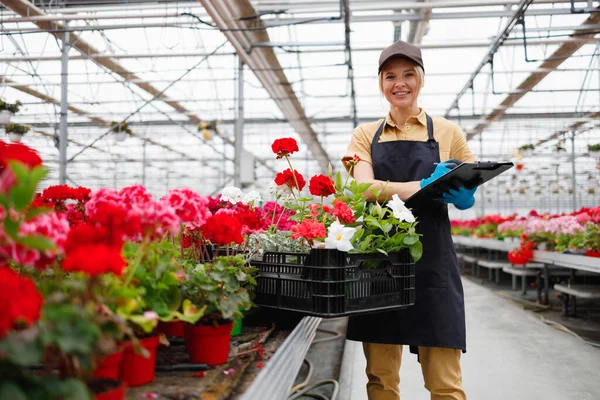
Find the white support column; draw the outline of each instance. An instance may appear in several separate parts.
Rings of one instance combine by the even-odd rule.
[[[67,31],[63,33],[61,65],[61,88],[60,111],[59,152],[59,184],[66,184],[67,176],[66,170],[67,168],[67,146],[68,134],[67,130],[68,104],[68,65],[69,59],[68,55],[70,47],[69,43],[70,37],[70,33]]]
[[[572,155],[571,153],[572,161],[571,167],[572,169],[572,207],[573,211],[577,211],[577,192],[576,171],[575,148],[575,131],[571,131],[571,147]]]
[[[237,91],[237,108],[235,126],[235,131],[234,148],[235,152],[234,157],[234,187],[241,187],[241,161],[243,149],[243,139],[244,117],[244,77],[243,73],[244,67],[244,63],[241,57],[238,57]]]

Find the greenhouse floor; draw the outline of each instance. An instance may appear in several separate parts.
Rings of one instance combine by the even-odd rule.
[[[463,380],[468,399],[503,400],[507,399],[522,400],[595,400],[600,398],[600,381],[597,376],[600,369],[600,350],[586,343],[581,339],[544,323],[538,314],[526,310],[489,289],[463,278],[466,302],[467,322],[467,340],[468,352],[462,357]],[[365,363],[361,344],[347,340],[340,378],[341,390],[339,400],[367,400],[366,389]],[[401,399],[427,400],[430,396],[424,387],[420,367],[415,357],[406,349],[401,369]]]

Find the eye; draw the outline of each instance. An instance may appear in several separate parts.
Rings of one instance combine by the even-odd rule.
[[[384,78],[387,80],[395,79],[394,78],[394,76],[392,75],[388,75]]]
[[[414,73],[410,72],[412,73],[408,73],[404,76],[408,77],[410,77],[414,76]]]

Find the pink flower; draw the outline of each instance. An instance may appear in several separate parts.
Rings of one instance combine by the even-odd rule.
[[[144,204],[152,201],[152,196],[143,185],[133,185],[133,186],[125,187],[120,190],[118,194],[125,203],[129,205],[134,204]]]
[[[183,223],[198,227],[204,224],[206,221],[212,214],[209,209],[209,199],[200,195],[188,188],[184,188],[180,189],[170,190],[167,195],[163,197],[160,201],[171,206],[179,217]]]

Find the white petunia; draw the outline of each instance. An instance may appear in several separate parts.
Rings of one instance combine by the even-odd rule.
[[[242,192],[239,188],[235,187],[230,187],[230,186],[224,188],[221,193],[221,200],[223,201],[227,201],[233,204],[235,204],[241,201],[242,201]]]
[[[391,200],[387,202],[387,206],[392,210],[394,217],[401,221],[405,221],[411,223],[415,222],[415,218],[411,211],[406,207],[403,201],[399,198],[397,194],[394,194]]]
[[[328,235],[325,239],[325,247],[331,249],[335,249],[346,252],[354,248],[350,242],[350,241],[356,231],[356,228],[346,227],[335,220],[331,225],[328,230]]]
[[[245,204],[252,204],[252,205],[260,203],[262,200],[261,194],[257,191],[256,190],[252,190],[242,196],[242,202]]]

